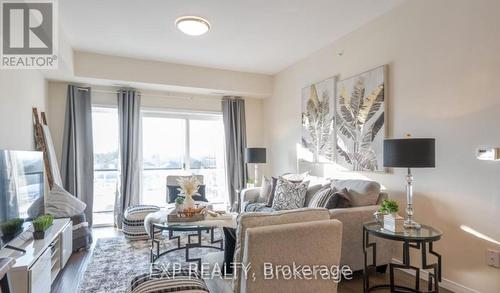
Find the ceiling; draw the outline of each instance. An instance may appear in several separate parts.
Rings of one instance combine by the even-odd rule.
[[[59,2],[61,13],[60,22],[73,48],[77,50],[122,56],[257,73],[274,74],[393,8],[405,0],[230,0],[152,0],[148,1],[132,0],[65,0]],[[192,37],[183,34],[175,28],[174,22],[176,18],[184,15],[198,15],[208,19],[211,24],[211,31],[204,36]]]

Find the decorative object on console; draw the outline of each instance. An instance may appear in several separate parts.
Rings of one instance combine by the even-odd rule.
[[[253,147],[251,148],[246,148],[245,153],[245,163],[249,164],[250,163],[254,164],[254,182],[255,186],[259,186],[258,183],[258,165],[261,164],[265,164],[266,162],[266,148],[263,148]]]
[[[298,182],[292,182],[282,178],[278,178],[277,185],[275,192],[274,199],[272,204],[272,208],[279,210],[286,210],[302,208],[304,205],[307,189],[310,181]]]
[[[48,214],[39,217],[32,221],[33,227],[34,227],[34,231],[33,235],[34,239],[44,239],[45,235],[45,231],[51,227],[53,223],[54,219],[54,216]]]
[[[178,212],[182,211],[183,209],[184,198],[182,197],[177,197],[175,201],[175,210]]]
[[[336,91],[338,96],[335,102],[335,130],[336,135],[335,142],[336,162],[352,171],[383,171],[383,140],[385,136],[385,84],[386,66],[381,66],[371,70],[343,80],[337,83],[337,87]]]
[[[24,221],[23,219],[19,218],[14,218],[6,221],[0,224],[0,231],[2,232],[2,236],[10,237],[16,234],[22,228]]]
[[[330,78],[323,81],[319,82],[307,87],[302,90],[302,146],[312,154],[312,162],[334,162],[333,140],[334,106],[334,96],[335,78]]]
[[[408,171],[406,179],[407,183],[406,189],[407,193],[407,207],[406,209],[407,217],[404,223],[404,228],[419,229],[420,225],[413,220],[413,177],[411,173],[411,168],[435,168],[435,138],[413,138],[409,137],[402,139],[386,139],[384,142],[384,167],[407,168]]]

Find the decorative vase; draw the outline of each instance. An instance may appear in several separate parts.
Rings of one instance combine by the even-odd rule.
[[[175,208],[176,212],[182,212],[184,208],[184,204],[175,203]]]
[[[34,239],[37,240],[44,239],[45,235],[45,231],[34,231],[33,234]]]
[[[185,209],[194,208],[195,206],[195,200],[193,198],[191,194],[186,194],[185,197],[183,205],[184,210]]]

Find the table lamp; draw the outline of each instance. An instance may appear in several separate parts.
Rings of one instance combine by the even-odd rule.
[[[407,184],[406,188],[407,196],[407,206],[406,210],[407,216],[404,223],[404,227],[410,229],[419,229],[420,225],[413,220],[413,177],[411,173],[411,168],[435,168],[435,138],[410,138],[398,139],[388,139],[384,140],[384,167],[403,168],[407,168],[408,174],[406,178]]]
[[[258,183],[258,164],[266,163],[266,148],[257,148],[253,147],[255,148],[246,148],[245,155],[245,161],[248,165],[248,163],[253,163],[255,168],[254,173],[255,186],[258,186],[257,181]]]

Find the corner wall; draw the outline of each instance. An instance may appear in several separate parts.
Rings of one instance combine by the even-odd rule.
[[[475,160],[475,149],[481,145],[500,146],[500,2],[491,0],[471,1],[465,0],[409,1],[284,70],[275,76],[273,97],[264,101],[266,139],[269,149],[270,172],[274,175],[296,170],[296,144],[300,143],[301,88],[337,74],[342,79],[384,64],[389,64],[388,89],[388,115],[389,137],[402,137],[408,132],[417,137],[435,137],[437,145],[437,169],[414,170],[415,183],[416,221],[437,226],[445,233],[442,239],[435,249],[443,255],[443,271],[449,287],[458,292],[471,292],[467,288],[481,292],[500,292],[500,270],[486,265],[485,255],[487,247],[500,250],[500,246],[465,232],[460,228],[463,224],[500,242],[500,162],[487,162]],[[404,205],[404,170],[395,169],[393,174],[362,173],[361,175],[380,182],[386,187],[390,195]],[[325,177],[346,177],[346,175],[326,172]],[[344,51],[343,57],[336,56],[340,49]]]
[[[0,70],[0,149],[19,150],[35,150],[34,135],[34,131],[32,115],[32,107],[38,107],[39,111],[44,111],[47,107],[47,83],[41,73],[36,70]]]

